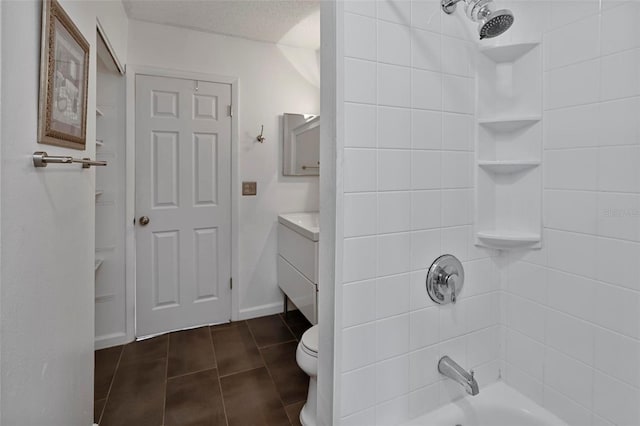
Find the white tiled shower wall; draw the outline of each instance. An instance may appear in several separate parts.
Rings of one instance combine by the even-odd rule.
[[[336,345],[339,380],[338,414],[343,424],[396,425],[461,395],[459,387],[440,380],[435,368],[439,356],[447,353],[466,368],[475,367],[482,385],[497,379],[499,367],[507,382],[573,425],[639,425],[640,421],[640,94],[640,3],[607,0],[529,1],[499,2],[516,13],[516,24],[508,33],[487,43],[543,39],[544,57],[544,227],[543,250],[497,256],[472,246],[472,221],[475,36],[460,10],[453,16],[442,15],[437,1],[380,1],[344,2],[344,250],[341,294],[342,312]],[[435,307],[423,291],[426,268],[435,257],[448,251],[463,259],[467,276],[466,286],[457,306]]]
[[[545,19],[538,24],[544,31],[544,185],[544,237],[542,251],[511,255],[502,273],[506,330],[504,337],[505,379],[510,384],[573,425],[640,425],[640,44],[640,2],[612,2],[604,0],[537,3],[536,19]]]
[[[475,45],[462,14],[443,20],[438,1],[357,1],[344,2],[344,246],[342,286],[342,312],[341,337],[336,345],[340,378],[339,415],[345,425],[396,425],[460,396],[461,387],[443,381],[437,371],[437,359],[446,353],[466,368],[475,368],[481,386],[498,379],[500,349],[499,302],[500,293],[499,272],[490,252],[472,246],[473,145],[475,118]],[[452,253],[463,261],[466,273],[465,289],[455,306],[437,307],[430,301],[425,289],[426,269],[442,253]]]

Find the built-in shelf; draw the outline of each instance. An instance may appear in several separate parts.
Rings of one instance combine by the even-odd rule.
[[[104,259],[100,258],[96,258],[95,261],[95,271],[97,271],[103,263]]]
[[[104,145],[104,144],[103,140],[101,140],[97,139],[96,142],[96,146],[100,146],[100,147]]]
[[[102,116],[105,114],[97,107],[96,108],[96,115],[101,117]]]
[[[477,123],[484,127],[497,132],[509,132],[535,124],[541,120],[541,116],[514,116],[516,117],[490,118],[479,119]]]
[[[540,162],[538,161],[529,161],[523,160],[509,161],[505,161],[499,160],[497,161],[478,161],[478,165],[482,168],[493,173],[502,174],[509,174],[516,173],[539,166]]]
[[[485,245],[495,248],[503,249],[532,246],[540,242],[540,234],[508,231],[495,231],[481,231],[477,232],[477,236]]]
[[[477,73],[480,84],[477,92],[476,113],[476,153],[475,194],[474,243],[479,246],[503,250],[520,248],[529,249],[541,249],[542,219],[542,101],[540,94],[543,90],[542,44],[537,41],[529,40],[525,42],[481,48],[477,58]]]
[[[486,47],[480,49],[481,53],[482,53],[494,61],[499,63],[506,62],[513,62],[531,50],[539,44],[539,42],[525,42],[521,43],[516,43],[498,46]]]

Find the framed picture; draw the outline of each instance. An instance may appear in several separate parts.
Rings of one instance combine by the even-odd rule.
[[[39,106],[39,126],[38,142],[40,143],[84,150],[86,145],[87,104],[89,54],[89,44],[56,0],[44,0],[43,3]]]

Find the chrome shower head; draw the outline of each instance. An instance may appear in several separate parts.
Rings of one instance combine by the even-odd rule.
[[[514,21],[514,15],[509,9],[494,10],[492,0],[441,0],[441,5],[444,12],[451,15],[454,12],[459,1],[464,1],[465,5],[465,11],[468,18],[475,22],[479,22],[478,31],[480,40],[487,38],[495,37],[501,34],[510,28]]]
[[[507,9],[503,9],[492,13],[490,16],[480,21],[479,32],[480,39],[496,37],[509,29],[513,23],[514,19],[513,13]]]

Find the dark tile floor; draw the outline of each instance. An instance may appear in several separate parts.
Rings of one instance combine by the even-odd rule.
[[[299,368],[295,359],[297,342],[310,324],[299,311],[291,311],[286,318],[281,314],[227,324],[176,332],[146,340],[95,352],[95,386],[94,421],[102,426],[159,426],[226,425],[230,426],[269,425],[299,425],[299,413],[305,401],[308,387],[308,377]]]

